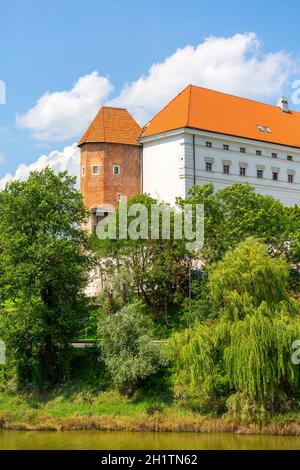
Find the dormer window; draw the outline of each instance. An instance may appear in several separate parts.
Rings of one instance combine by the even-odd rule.
[[[271,131],[269,127],[267,126],[257,125],[257,129],[261,132],[271,133]]]

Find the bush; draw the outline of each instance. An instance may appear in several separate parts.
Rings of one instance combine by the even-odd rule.
[[[101,351],[101,357],[110,373],[113,383],[119,388],[120,392],[131,396],[141,382],[157,372],[163,363],[163,359],[159,343],[154,339],[153,326],[151,322],[140,311],[139,305],[131,305],[124,308],[114,315],[106,315],[99,320],[98,327],[99,344]]]

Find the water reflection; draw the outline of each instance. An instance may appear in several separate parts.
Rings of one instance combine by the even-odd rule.
[[[278,436],[238,435],[227,433],[159,433],[149,432],[145,433],[125,432],[87,431],[40,432],[0,430],[0,449],[13,450],[60,450],[101,450],[105,449],[136,450],[177,450],[181,449],[218,450],[234,449],[239,450],[276,450],[280,449],[285,450],[300,449],[300,438],[295,436]]]

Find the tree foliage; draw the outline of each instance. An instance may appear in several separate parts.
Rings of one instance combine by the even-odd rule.
[[[120,230],[119,223],[119,207],[116,212],[117,228],[116,238],[112,239],[100,240],[94,237],[92,242],[102,275],[110,280],[106,288],[107,294],[111,298],[112,312],[114,305],[118,305],[118,300],[125,306],[130,298],[137,297],[157,315],[167,314],[168,310],[173,306],[181,303],[187,292],[187,283],[189,264],[189,259],[184,240],[175,240],[173,234],[174,216],[170,213],[170,239],[165,239],[160,236],[154,240],[151,234],[152,225],[151,214],[151,206],[156,206],[158,210],[159,230],[162,234],[162,221],[163,213],[167,208],[149,196],[140,194],[128,202],[127,230],[135,218],[130,215],[130,208],[135,204],[143,205],[147,210],[148,224],[147,232],[136,239],[128,238],[119,240],[118,235]],[[118,298],[113,300],[114,292],[118,292]]]
[[[82,290],[86,282],[87,259],[82,250],[85,240],[85,234],[80,228],[86,216],[80,193],[75,188],[75,179],[64,173],[55,175],[49,168],[39,172],[31,173],[27,181],[12,181],[0,194],[0,280],[2,308],[0,322],[1,335],[5,341],[10,355],[16,363],[20,382],[56,383],[66,374],[69,349],[69,341],[75,337],[81,329],[85,300]]]
[[[158,343],[155,340],[153,326],[150,320],[142,314],[140,305],[131,305],[124,308],[114,315],[106,315],[99,319],[98,330],[99,344],[101,352],[101,356],[110,373],[113,383],[119,388],[121,392],[131,395],[136,388],[143,380],[157,372],[163,361]]]
[[[212,300],[220,310],[219,319],[206,325],[201,323],[172,337],[169,348],[173,364],[174,387],[177,393],[197,397],[201,404],[209,401],[212,407],[223,383],[222,399],[227,399],[227,408],[237,414],[243,409],[244,416],[259,411],[264,414],[283,407],[299,388],[299,369],[291,360],[293,341],[300,337],[300,320],[298,304],[288,296],[287,289],[288,270],[286,262],[282,259],[276,260],[269,256],[265,245],[254,239],[246,239],[222,260],[211,267],[209,274],[209,290]]]
[[[188,198],[179,200],[180,205],[187,204],[204,204],[205,218],[205,244],[201,254],[207,262],[217,261],[222,258],[227,251],[233,249],[239,243],[249,237],[253,236],[259,238],[272,247],[279,253],[284,252],[288,226],[288,222],[284,206],[277,200],[269,196],[257,194],[248,184],[234,184],[215,193],[212,183],[201,186],[195,186],[190,190],[190,194]]]
[[[231,252],[226,253],[223,259],[209,267],[209,281],[208,285],[209,295],[217,311],[221,314],[227,315],[230,320],[236,320],[242,318],[254,308],[258,307],[265,303],[271,315],[282,302],[294,304],[288,296],[287,291],[289,275],[289,269],[286,261],[282,258],[272,258],[268,253],[267,247],[255,239],[249,238],[239,245]]]

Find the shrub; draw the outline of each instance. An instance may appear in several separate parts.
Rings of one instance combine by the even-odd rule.
[[[124,308],[114,315],[106,315],[99,320],[98,328],[99,344],[101,351],[101,356],[111,376],[113,382],[119,389],[123,393],[131,396],[137,387],[143,380],[157,372],[163,363],[163,359],[159,343],[154,339],[153,326],[151,322],[140,311],[138,305],[131,305]]]

